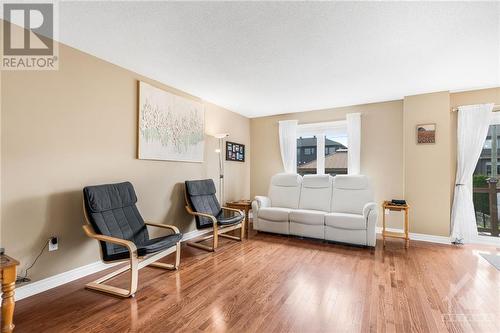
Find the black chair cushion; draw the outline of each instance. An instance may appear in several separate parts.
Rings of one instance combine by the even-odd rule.
[[[244,216],[242,215],[238,215],[234,214],[231,216],[224,216],[224,214],[222,213],[218,216],[216,217],[218,222],[218,225],[230,225],[239,223],[243,220]]]
[[[196,212],[209,214],[216,217],[220,215],[222,211],[219,203],[215,194],[216,192],[214,183],[212,179],[201,180],[185,181],[186,192],[191,208]],[[204,217],[197,216],[195,218],[198,229],[207,228],[213,226],[213,223],[211,219]]]
[[[147,254],[155,248],[156,239],[151,240],[145,223],[136,206],[137,198],[132,184],[128,182],[111,184],[84,187],[83,192],[85,205],[89,218],[90,222],[96,233],[104,235],[132,241],[141,252]],[[100,242],[104,261],[110,261],[115,260],[116,254],[120,257],[124,251],[128,258],[128,252],[126,248],[120,245],[106,242]]]
[[[216,217],[218,225],[229,225],[236,224],[242,221],[244,217],[240,215],[225,216],[223,211],[221,208],[216,196],[216,191],[214,183],[212,179],[207,179],[203,180],[185,181],[186,192],[191,208],[196,212],[209,214]],[[213,223],[211,219],[204,217],[197,216],[195,218],[198,229],[212,227]]]
[[[144,245],[137,247],[137,252],[139,257],[165,250],[173,246],[182,239],[182,234],[172,234],[167,236],[155,238],[147,241]],[[123,251],[117,252],[109,256],[107,260],[110,261],[125,259],[128,259],[130,256],[128,251]]]

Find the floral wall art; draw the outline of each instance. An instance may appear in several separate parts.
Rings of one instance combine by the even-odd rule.
[[[203,162],[204,144],[204,113],[203,104],[162,90],[140,81],[139,86],[139,119],[138,142],[138,159],[165,160],[195,162]]]

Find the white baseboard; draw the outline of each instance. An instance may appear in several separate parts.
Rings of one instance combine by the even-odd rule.
[[[450,238],[445,236],[440,236],[425,234],[413,233],[409,233],[410,240],[414,240],[428,242],[443,244],[451,244]],[[394,232],[403,232],[403,230],[401,229],[390,228],[386,228],[387,231]],[[382,234],[382,228],[377,226],[376,230],[378,234]]]
[[[15,289],[15,299],[20,300],[70,282],[86,276],[117,265],[120,263],[112,264],[106,264],[100,261],[98,261],[93,263],[70,270],[35,282],[20,286]]]
[[[65,284],[89,275],[96,273],[105,269],[110,268],[121,263],[110,264],[106,264],[101,261],[97,261],[50,277],[44,279],[20,286],[15,289],[15,299],[20,300]],[[194,230],[183,234],[182,242],[195,238],[205,233],[205,230]]]

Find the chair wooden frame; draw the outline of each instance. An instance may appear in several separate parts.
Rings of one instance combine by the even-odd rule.
[[[184,193],[186,205],[185,206],[186,210],[190,215],[208,218],[212,220],[213,227],[205,229],[207,233],[212,232],[212,234],[198,239],[197,241],[186,242],[187,245],[211,252],[214,252],[218,247],[218,236],[238,241],[242,241],[244,238],[245,227],[246,219],[244,213],[240,210],[227,207],[221,207],[221,209],[228,211],[232,211],[238,213],[243,216],[243,220],[239,223],[225,227],[218,226],[217,220],[215,216],[209,214],[197,212],[192,209],[188,199],[186,191]],[[229,235],[224,234],[235,229],[240,229],[240,237]],[[209,246],[199,243],[211,238],[212,238],[212,246]]]
[[[90,223],[84,202],[83,207],[85,225],[81,226],[87,236],[97,240],[121,245],[127,248],[130,254],[129,258],[110,261],[104,261],[104,257],[101,246],[99,246],[102,259],[104,263],[115,263],[128,261],[127,265],[96,280],[85,285],[87,289],[95,290],[117,296],[122,297],[134,297],[137,290],[138,280],[138,271],[146,266],[150,266],[170,270],[177,270],[180,264],[181,242],[179,241],[174,245],[162,251],[143,257],[138,256],[136,245],[131,241],[115,237],[108,236],[95,233],[94,229]],[[108,285],[103,283],[126,271],[130,271],[129,290]],[[176,233],[180,233],[179,229],[175,226],[171,225],[159,224],[145,221],[145,225],[160,228],[169,229]],[[175,264],[160,263],[156,261],[176,251]]]

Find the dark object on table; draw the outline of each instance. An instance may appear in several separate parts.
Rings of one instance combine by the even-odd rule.
[[[391,199],[391,203],[395,205],[406,205],[406,201],[404,200],[397,199],[393,199],[392,201]]]
[[[185,193],[186,209],[189,214],[195,216],[197,229],[202,229],[207,228],[208,232],[212,231],[212,235],[204,237],[197,241],[193,242],[187,242],[188,245],[208,251],[214,251],[218,246],[218,236],[240,241],[243,240],[244,234],[245,216],[241,210],[225,207],[221,207],[216,196],[216,191],[214,183],[212,179],[206,179],[204,180],[197,180],[185,181]],[[240,229],[240,236],[227,235],[224,233],[236,229]],[[200,242],[208,239],[212,238],[212,246],[208,246],[200,243]],[[225,214],[225,212],[231,212],[231,215]]]

